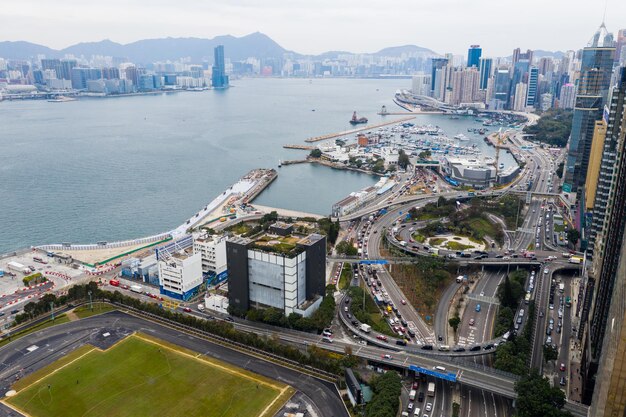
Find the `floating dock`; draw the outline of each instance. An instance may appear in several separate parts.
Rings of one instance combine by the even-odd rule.
[[[314,137],[309,138],[304,141],[308,143],[312,143],[325,140],[343,136],[352,134],[367,130],[375,129],[384,126],[401,123],[411,120],[415,118],[415,116],[412,116],[381,123],[373,125],[368,125],[363,127],[350,130],[342,132],[335,133]]]
[[[286,144],[288,145],[283,145],[283,148],[288,149],[308,150],[312,150],[315,149],[315,146],[308,145],[294,144]]]

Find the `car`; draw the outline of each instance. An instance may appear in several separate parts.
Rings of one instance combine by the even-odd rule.
[[[228,316],[224,319],[227,321],[234,322],[234,321],[233,317],[229,316]]]
[[[187,307],[184,307],[183,310],[185,312],[190,312],[192,311],[191,308]]]
[[[467,350],[463,347],[457,347],[453,349],[453,352],[464,352]]]
[[[384,359],[391,360],[393,359],[391,355],[387,354],[385,354],[381,355],[381,358]]]
[[[562,371],[565,371],[566,369],[566,367],[564,363],[561,363],[559,368],[561,372]]]
[[[564,386],[566,385],[566,381],[565,377],[561,377],[559,383],[559,385]]]
[[[483,292],[482,290],[480,293],[480,296],[484,296],[485,294],[484,290]]]
[[[550,304],[549,307],[550,310],[554,310],[554,305],[552,304]]]
[[[469,325],[472,326],[475,324],[475,319],[473,318],[472,317],[469,321]]]
[[[472,346],[469,350],[473,352],[474,351],[479,351],[481,350],[481,346],[479,345],[474,345],[476,346]]]
[[[479,304],[477,304],[475,308],[476,313],[477,312],[480,312],[481,310],[481,305]]]
[[[358,326],[359,325],[359,321],[355,319],[356,320],[352,320],[351,322],[354,326]]]
[[[347,319],[352,319],[352,315],[349,313],[346,314]]]
[[[546,344],[548,345],[552,343],[552,339],[551,336],[548,336],[546,339]]]
[[[404,305],[406,305],[407,302],[405,301],[407,300],[401,299],[401,303]]]
[[[482,348],[485,350],[490,350],[494,348],[496,346],[492,343],[486,345]]]
[[[549,269],[547,268],[544,269],[544,274],[548,274],[549,273]]]
[[[422,392],[421,391],[418,395],[418,402],[423,402],[424,400],[424,393]]]
[[[425,411],[430,411],[428,412],[432,411],[432,403],[427,403],[425,407]]]
[[[376,338],[379,340],[387,342],[385,341],[387,341],[387,337],[383,335],[377,335]]]
[[[420,348],[423,350],[433,350],[433,346],[431,345],[424,345]]]
[[[413,382],[412,385],[412,389],[417,390],[419,387],[419,383],[417,380]]]

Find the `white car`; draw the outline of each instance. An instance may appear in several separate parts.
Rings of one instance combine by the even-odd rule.
[[[427,403],[425,407],[425,411],[429,411],[429,413],[432,409],[432,403]]]

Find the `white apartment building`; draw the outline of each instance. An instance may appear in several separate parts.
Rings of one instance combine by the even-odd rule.
[[[194,237],[193,246],[193,253],[201,255],[202,273],[209,277],[216,277],[217,282],[223,281],[227,274],[226,243],[226,236],[213,236],[206,234],[202,234]]]
[[[194,295],[198,288],[202,283],[202,261],[200,253],[193,254],[189,249],[183,251],[175,252],[171,254],[160,253],[158,264],[160,293],[170,297],[182,300],[187,300]]]

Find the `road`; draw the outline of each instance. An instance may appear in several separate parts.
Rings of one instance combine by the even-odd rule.
[[[44,329],[6,345],[0,349],[0,381],[2,392],[6,392],[18,375],[26,375],[55,361],[82,345],[89,343],[99,346],[105,345],[134,332],[139,331],[153,335],[163,340],[197,352],[203,355],[220,360],[287,384],[305,394],[316,407],[320,416],[349,416],[334,385],[317,379],[292,369],[283,367],[246,354],[164,326],[119,312],[114,311],[105,314]],[[106,331],[113,335],[109,342],[103,342],[101,334]],[[9,413],[5,408],[0,410],[0,416],[16,415]],[[25,349],[32,346],[38,346],[36,350],[29,352]]]

